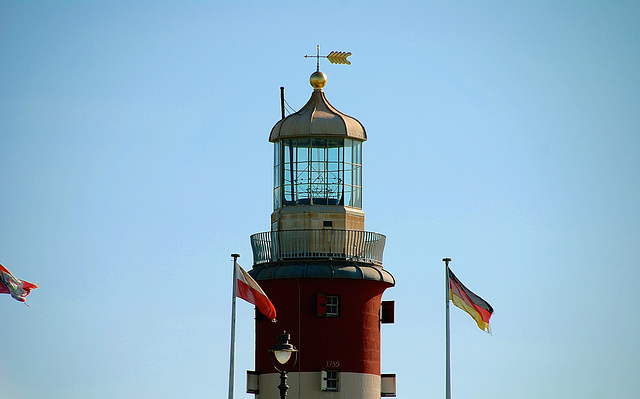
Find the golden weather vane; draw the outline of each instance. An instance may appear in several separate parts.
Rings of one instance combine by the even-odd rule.
[[[328,55],[324,56],[320,56],[319,44],[317,47],[317,55],[305,55],[305,58],[317,58],[317,71],[319,71],[319,58],[325,58],[333,64],[344,64],[349,65],[352,63],[346,58],[353,54],[350,52],[343,52],[331,51]]]

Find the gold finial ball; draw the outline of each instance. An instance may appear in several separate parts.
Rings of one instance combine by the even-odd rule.
[[[326,75],[323,72],[317,71],[310,76],[310,82],[311,86],[315,89],[321,89],[326,85],[327,79]]]

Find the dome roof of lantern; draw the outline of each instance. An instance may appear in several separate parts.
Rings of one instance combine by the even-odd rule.
[[[310,82],[314,90],[308,102],[298,111],[277,122],[270,132],[269,142],[276,142],[283,139],[311,137],[340,137],[363,141],[367,140],[365,127],[356,119],[340,112],[328,102],[322,89],[326,83],[326,75],[318,70],[310,78]]]

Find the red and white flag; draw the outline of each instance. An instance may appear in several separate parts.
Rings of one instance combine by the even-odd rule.
[[[276,312],[275,308],[267,296],[255,280],[236,262],[236,295],[246,301],[255,305],[259,311],[271,320],[274,321],[276,317]]]
[[[0,264],[0,293],[5,293],[9,294],[14,298],[19,301],[24,302],[26,301],[26,297],[30,292],[33,289],[37,288],[37,285],[32,283],[15,278],[5,267]]]

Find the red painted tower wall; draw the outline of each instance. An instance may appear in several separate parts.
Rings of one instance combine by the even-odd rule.
[[[382,294],[391,284],[379,281],[329,278],[301,279],[291,278],[258,281],[273,303],[277,312],[277,322],[273,323],[256,311],[256,371],[260,373],[272,373],[274,369],[271,363],[269,350],[277,341],[277,335],[285,329],[291,336],[290,342],[298,349],[299,357],[293,372],[320,371],[324,369],[336,369],[345,372],[380,374],[380,309]],[[334,295],[339,297],[339,317],[324,317],[318,316],[317,304],[318,294]]]

